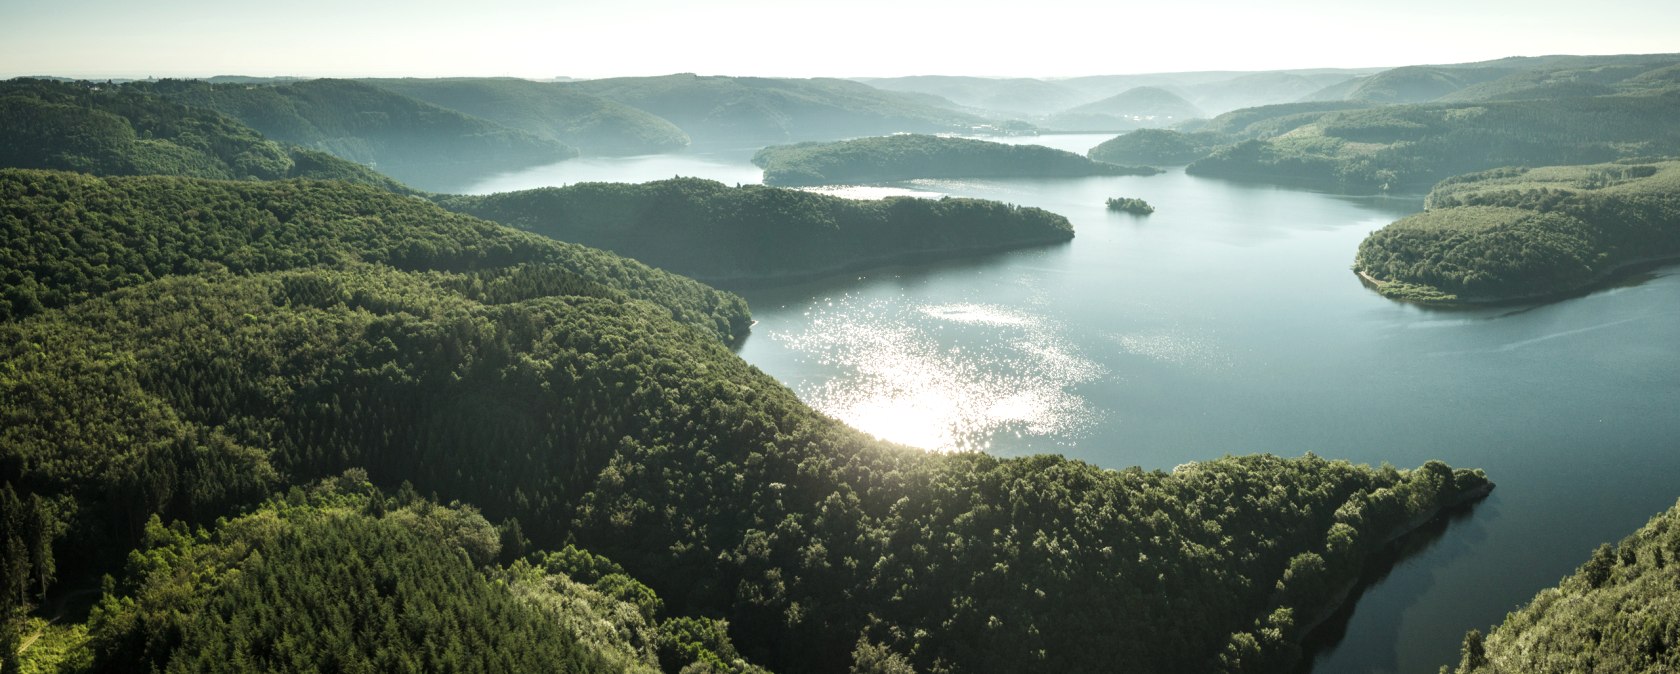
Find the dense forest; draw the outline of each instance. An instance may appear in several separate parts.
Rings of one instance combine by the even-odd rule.
[[[688,146],[690,139],[679,127],[655,115],[556,83],[545,83],[513,78],[461,78],[427,79],[404,78],[400,79],[371,79],[362,81],[409,97],[569,145],[591,155],[635,155],[676,151]]]
[[[1444,66],[1408,66],[1344,81],[1300,100],[1229,111],[1210,120],[1190,120],[1145,135],[1125,134],[1090,150],[1091,158],[1115,163],[1161,165],[1187,163],[1190,174],[1289,184],[1305,184],[1357,192],[1420,190],[1453,175],[1510,165],[1586,164],[1635,157],[1680,155],[1680,127],[1670,112],[1680,105],[1680,55],[1522,58]]]
[[[498,528],[469,506],[424,500],[407,485],[390,495],[367,482],[365,471],[354,470],[273,496],[251,511],[204,528],[150,518],[119,579],[109,576],[85,623],[55,626],[35,619],[26,626],[41,635],[20,661],[22,671],[280,672],[285,671],[436,671],[661,672],[700,664],[703,671],[760,672],[740,659],[716,620],[663,614],[660,598],[609,560],[569,546],[557,552],[524,554],[525,540],[511,521]],[[12,493],[0,489],[0,504],[11,502]],[[15,633],[0,644],[15,651]]]
[[[448,208],[566,241],[609,250],[679,274],[713,282],[820,276],[843,270],[914,258],[935,257],[1065,241],[1073,237],[1073,228],[1065,218],[1042,210],[973,199],[892,197],[876,201],[851,200],[792,189],[751,185],[731,188],[715,181],[686,178],[639,184],[589,183],[484,196],[453,196],[439,199]]]
[[[1631,263],[1680,256],[1680,162],[1627,162],[1601,165],[1499,169],[1445,180],[1430,193],[1425,212],[1404,218],[1370,235],[1360,244],[1354,267],[1383,293],[1398,298],[1427,302],[1482,301],[1549,296],[1581,289]]]
[[[417,100],[370,84],[346,80],[320,79],[278,84],[215,84],[198,80],[164,80],[121,85],[193,107],[214,110],[241,121],[270,138],[326,152],[355,162],[377,164],[381,171],[410,182],[446,166],[504,169],[558,161],[578,155],[578,150],[564,143]]]
[[[744,335],[750,320],[742,299],[608,253],[523,232],[442,209],[422,200],[346,183],[319,181],[241,182],[195,180],[159,176],[108,178],[46,171],[0,170],[0,262],[0,319],[26,316],[173,274],[225,271],[235,274],[365,262],[405,269],[466,273],[477,295],[496,302],[567,288],[584,288],[654,302],[682,321],[708,329],[727,341]]]
[[[1415,189],[1456,174],[1508,165],[1582,164],[1635,156],[1659,156],[1680,152],[1680,122],[1671,113],[1680,103],[1680,89],[1659,92],[1535,101],[1389,106],[1328,113],[1285,134],[1267,139],[1252,139],[1219,148],[1187,169],[1191,174],[1332,185],[1358,191]]]
[[[765,184],[793,186],[880,182],[928,178],[1039,177],[1072,177],[1102,175],[1151,175],[1160,171],[1147,167],[1123,166],[1094,161],[1070,152],[1034,145],[1016,145],[962,138],[906,134],[824,143],[805,143],[764,148],[754,155],[753,163],[764,169]]]
[[[1532,672],[1666,672],[1680,670],[1680,562],[1680,503],[1617,544],[1602,544],[1575,573],[1563,579],[1557,587],[1545,589],[1484,636],[1480,630],[1471,630],[1464,638],[1457,674],[1524,674]]]
[[[964,671],[997,668],[1277,671],[1294,657],[1294,644],[1388,537],[1488,486],[1481,475],[1432,463],[1414,471],[1374,469],[1314,458],[1232,457],[1159,472],[1104,470],[1054,457],[1000,459],[978,454],[940,455],[879,443],[810,410],[784,387],[730,353],[706,312],[681,321],[630,262],[559,275],[543,259],[496,269],[384,260],[365,251],[427,249],[429,219],[456,223],[456,236],[497,225],[437,211],[416,223],[380,210],[422,202],[365,188],[309,182],[249,183],[156,178],[108,179],[18,170],[8,173],[19,214],[85,211],[76,225],[83,238],[122,242],[131,222],[182,233],[147,241],[137,251],[166,260],[251,239],[232,248],[307,265],[306,251],[330,243],[341,253],[324,268],[290,271],[184,267],[0,325],[0,498],[6,510],[7,607],[84,586],[91,574],[110,573],[129,546],[143,549],[89,618],[84,645],[41,650],[63,662],[192,670],[213,662],[264,662],[283,670],[323,667],[329,652],[377,666],[543,656],[588,667],[607,656],[646,666],[647,639],[665,672],[700,659],[729,670],[735,657],[793,671],[845,671],[851,663]],[[568,604],[536,592],[545,581],[506,549],[561,550],[569,543],[609,557],[624,573],[596,590],[681,617],[638,640],[580,631],[524,656],[522,646],[545,635],[530,609]],[[377,484],[474,504],[496,528],[497,552],[480,520],[397,499],[328,513],[263,514],[272,493],[357,468]],[[98,269],[134,247],[18,246],[56,269]],[[389,621],[345,627],[342,617],[355,596],[367,616],[393,615],[412,649],[377,649]],[[422,546],[410,526],[461,542],[404,561],[387,558]],[[317,615],[314,639],[277,627],[281,614]],[[529,235],[499,229],[508,248],[569,250]],[[194,223],[267,222],[259,236]],[[378,220],[390,228],[323,238],[323,233]],[[332,588],[392,587],[402,601]],[[270,509],[326,507],[292,494]],[[75,625],[54,630],[55,644],[78,639]]]
[[[676,124],[699,145],[755,146],[813,140],[823,140],[901,132],[956,132],[997,124],[993,120],[954,110],[950,103],[930,96],[885,91],[847,80],[700,76],[688,73],[664,76],[615,78],[566,83],[561,86],[644,110]]]
[[[70,170],[105,175],[168,175],[208,178],[239,179],[319,178],[364,183],[395,192],[411,191],[396,182],[361,165],[320,152],[272,141],[241,123],[212,111],[182,106],[128,88],[88,82],[64,82],[36,79],[14,79],[0,84],[0,166]]]
[[[1190,134],[1161,129],[1140,129],[1113,138],[1090,149],[1086,154],[1091,160],[1124,165],[1171,166],[1185,165],[1206,155],[1218,142],[1218,137],[1207,133]]]

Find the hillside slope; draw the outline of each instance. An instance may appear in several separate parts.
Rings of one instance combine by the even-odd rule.
[[[212,111],[190,108],[126,88],[96,83],[17,79],[0,84],[0,167],[70,170],[105,175],[157,174],[207,178],[268,180],[290,178],[334,179],[371,185],[393,192],[408,193],[410,189],[361,165],[320,152],[271,141],[244,124]]]
[[[152,83],[131,83],[123,86],[155,94],[185,105],[214,110],[238,119],[270,138],[319,150],[359,163],[375,164],[379,170],[407,183],[426,184],[442,169],[460,172],[484,172],[558,161],[578,155],[576,148],[355,81],[322,79],[271,85],[243,84],[214,84],[193,80],[163,80]]]
[[[1579,569],[1510,614],[1486,635],[1476,629],[1466,634],[1456,674],[1514,674],[1532,672],[1670,672],[1680,667],[1680,563],[1680,504],[1675,505],[1619,543],[1601,545]]]

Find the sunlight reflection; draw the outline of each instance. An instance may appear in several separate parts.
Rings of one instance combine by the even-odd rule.
[[[994,305],[970,303],[918,305],[888,300],[860,303],[849,297],[832,298],[813,309],[813,319],[798,333],[772,335],[795,351],[841,372],[821,384],[799,393],[816,408],[882,439],[942,451],[987,449],[991,436],[1001,433],[1064,437],[1093,423],[1098,413],[1071,388],[1105,375],[1101,366],[1078,354],[1059,328],[1041,317]]]

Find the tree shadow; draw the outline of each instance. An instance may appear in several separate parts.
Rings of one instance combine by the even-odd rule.
[[[1295,670],[1296,674],[1312,673],[1320,658],[1335,652],[1343,643],[1347,636],[1349,627],[1365,594],[1386,581],[1394,571],[1412,559],[1420,557],[1440,543],[1449,529],[1467,522],[1475,510],[1489,498],[1485,496],[1446,510],[1424,525],[1392,542],[1368,561],[1356,585],[1340,608],[1308,634],[1301,644],[1301,657]]]

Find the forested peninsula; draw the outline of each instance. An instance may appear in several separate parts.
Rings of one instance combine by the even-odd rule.
[[[892,197],[875,201],[845,199],[793,189],[752,185],[733,187],[703,179],[675,179],[642,184],[589,183],[483,196],[455,196],[439,198],[445,207],[548,236],[608,250],[678,274],[716,283],[742,283],[817,277],[896,262],[945,257],[1066,241],[1074,236],[1073,226],[1063,217],[1046,211],[976,199]]]
[[[1497,169],[1442,181],[1428,196],[1425,212],[1396,221],[1366,238],[1359,247],[1353,268],[1373,287],[1387,296],[1426,303],[1491,302],[1558,296],[1588,288],[1627,266],[1680,256],[1680,162],[1628,162],[1600,165]]]
[[[1680,558],[1680,504],[1675,505],[1617,544],[1602,544],[1576,572],[1562,579],[1557,586],[1540,591],[1528,604],[1508,614],[1503,622],[1485,635],[1476,629],[1466,633],[1456,674],[1517,674],[1531,672],[1667,672],[1680,668]]]
[[[764,182],[771,185],[803,186],[884,182],[922,178],[1071,177],[1106,175],[1153,175],[1160,170],[1141,166],[1122,166],[1091,160],[1078,154],[1035,145],[1016,145],[953,137],[907,134],[825,143],[805,143],[765,148],[753,156],[753,163],[764,169]]]

